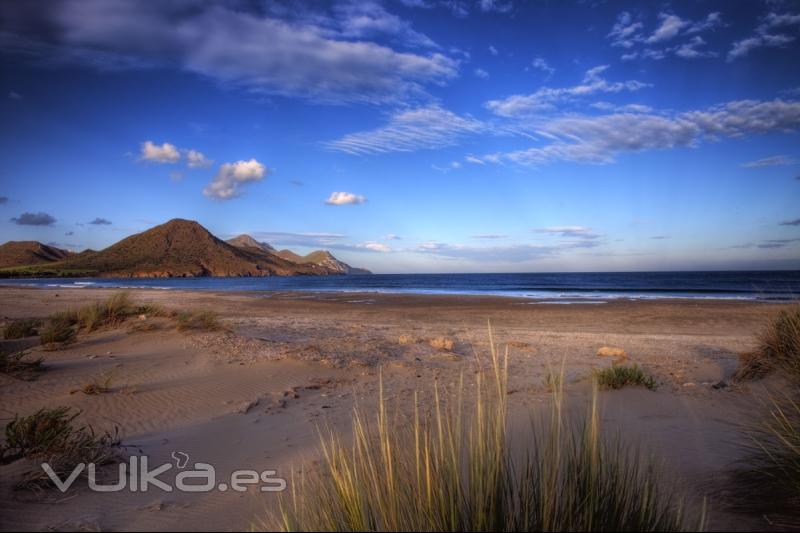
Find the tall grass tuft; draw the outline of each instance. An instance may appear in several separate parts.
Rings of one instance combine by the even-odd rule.
[[[40,336],[42,344],[51,346],[66,345],[74,341],[76,336],[76,331],[74,327],[78,320],[77,313],[69,311],[56,313],[50,316],[45,326],[40,331]]]
[[[734,488],[733,505],[740,510],[745,510],[766,517],[770,523],[793,529],[800,529],[800,401],[797,396],[782,395],[771,397],[768,414],[761,422],[749,429],[750,439],[747,456],[733,473]]]
[[[671,489],[662,485],[656,468],[635,450],[604,440],[600,434],[598,410],[594,401],[587,417],[574,424],[565,414],[562,389],[555,393],[552,411],[534,427],[534,437],[522,461],[514,459],[507,436],[507,385],[508,355],[500,356],[492,341],[491,360],[476,373],[475,402],[468,405],[463,401],[464,385],[462,380],[454,397],[443,398],[439,386],[434,386],[431,414],[423,416],[417,394],[411,422],[389,414],[382,390],[376,420],[368,421],[357,409],[353,418],[353,441],[345,443],[334,433],[322,439],[322,470],[292,480],[290,496],[281,501],[280,526],[286,531],[381,531],[404,530],[437,531],[590,531],[674,531],[688,528],[677,499]]]
[[[99,466],[117,461],[116,447],[120,444],[118,436],[107,433],[98,434],[89,426],[75,426],[73,423],[80,414],[67,407],[61,407],[53,409],[43,409],[27,417],[16,416],[5,428],[5,441],[0,447],[0,464],[7,464],[23,458],[48,463],[56,474],[63,479],[80,463],[93,463]],[[37,468],[25,474],[15,487],[39,490],[53,483],[41,468]]]
[[[17,352],[19,353],[7,354],[4,353],[0,354],[0,373],[24,380],[31,380],[35,378],[37,374],[44,370],[42,358],[25,359],[26,352]]]
[[[781,371],[787,377],[796,382],[800,382],[800,304],[789,309],[783,310],[763,328],[758,337],[758,346],[754,351],[743,354],[740,358],[740,365],[735,378],[744,381],[762,378],[775,371]]]
[[[192,311],[184,311],[178,312],[176,316],[177,328],[180,331],[200,330],[201,331],[218,331],[226,329],[224,325],[220,322],[219,316],[216,312],[207,310],[194,310]]]
[[[80,327],[88,332],[92,332],[101,327],[118,325],[130,316],[137,312],[137,310],[132,303],[128,292],[120,292],[114,294],[104,301],[91,304],[81,307],[77,312],[77,316]]]
[[[5,326],[3,333],[4,339],[8,340],[15,339],[20,339],[38,335],[38,329],[41,325],[41,321],[37,319],[16,319]]]

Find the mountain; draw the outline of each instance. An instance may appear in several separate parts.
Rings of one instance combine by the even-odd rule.
[[[321,250],[315,251],[305,256],[301,256],[289,250],[282,250],[276,253],[280,257],[293,263],[302,265],[307,264],[315,264],[323,267],[335,274],[345,274],[349,275],[360,274],[371,274],[371,272],[365,269],[352,267],[338,259],[329,252],[325,250]]]
[[[240,235],[227,241],[230,244],[245,249],[256,249],[276,256],[297,265],[314,266],[321,268],[325,274],[371,274],[368,270],[356,268],[352,267],[333,256],[330,252],[323,250],[313,252],[305,256],[301,256],[289,250],[285,250],[277,251],[274,247],[267,243],[258,241],[248,235]]]
[[[307,261],[292,261],[280,256],[271,246],[244,235],[227,242],[220,240],[197,222],[180,219],[175,219],[144,232],[130,236],[101,251],[86,250],[78,255],[34,242],[20,243],[10,242],[0,247],[0,276],[84,276],[117,277],[269,276],[342,274],[354,269],[328,255],[323,262]]]
[[[72,252],[61,249],[34,241],[10,241],[0,246],[0,268],[13,267],[25,265],[36,265],[52,263],[63,260],[71,256]]]
[[[251,248],[263,251],[269,253],[275,253],[276,249],[267,243],[256,241],[253,237],[243,234],[226,241],[227,243],[240,248]]]

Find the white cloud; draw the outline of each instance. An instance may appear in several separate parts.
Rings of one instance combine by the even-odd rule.
[[[261,181],[267,173],[266,167],[255,159],[251,159],[247,161],[243,160],[232,163],[226,163],[221,165],[216,175],[203,192],[207,197],[222,200],[228,200],[240,196],[242,192],[241,188],[245,183]]]
[[[438,106],[431,106],[401,111],[391,116],[387,125],[370,131],[349,134],[337,140],[325,143],[328,149],[356,155],[392,152],[404,152],[422,149],[435,149],[453,145],[466,135],[477,133],[486,129],[486,125],[476,119],[457,115]]]
[[[481,10],[485,12],[493,12],[506,13],[510,12],[513,8],[513,3],[509,0],[479,0],[478,4]]]
[[[489,52],[494,56],[497,56],[499,53],[498,49],[495,46],[491,45],[488,48]]]
[[[333,192],[325,202],[328,205],[340,206],[345,205],[357,205],[365,203],[367,201],[366,197],[348,192]]]
[[[638,113],[618,113],[596,116],[568,116],[530,125],[547,141],[544,145],[511,152],[487,154],[479,159],[489,163],[509,162],[529,166],[539,166],[558,161],[601,164],[613,162],[619,153],[695,146],[704,141],[712,142],[724,138],[739,138],[749,135],[793,131],[800,128],[800,102],[777,99],[770,101],[743,100],[730,102],[702,110],[674,114]]]
[[[782,47],[794,41],[796,37],[782,32],[786,30],[791,30],[800,25],[800,14],[785,13],[781,14],[771,12],[762,18],[753,35],[733,43],[732,47],[727,56],[729,62],[746,56],[755,49],[766,47]]]
[[[406,24],[377,6],[370,11],[358,7],[332,17],[325,13],[310,13],[288,8],[282,17],[273,10],[238,2],[141,2],[133,0],[51,0],[45,9],[32,9],[21,3],[3,4],[3,31],[0,35],[0,45],[5,51],[52,64],[78,63],[101,69],[132,69],[168,67],[193,73],[260,93],[306,98],[324,102],[385,102],[424,94],[426,85],[444,84],[457,74],[458,62],[438,52],[413,53],[400,50],[359,37],[378,32],[393,32],[402,47],[431,44]]]
[[[715,57],[717,54],[711,51],[704,51],[699,49],[707,44],[701,36],[695,36],[687,42],[677,47],[675,50],[676,55],[685,59],[691,59],[703,57]]]
[[[167,164],[171,164],[176,163],[180,160],[181,156],[180,152],[175,145],[166,142],[160,145],[158,145],[149,140],[142,143],[141,148],[140,159],[146,161]]]
[[[659,13],[660,24],[650,37],[647,38],[646,42],[652,44],[669,40],[677,36],[681,30],[690,25],[690,23],[673,14]]]
[[[366,242],[360,244],[354,245],[357,249],[361,249],[376,252],[384,253],[388,253],[392,251],[392,248],[385,244],[376,242]]]
[[[187,165],[191,168],[205,168],[213,165],[214,160],[208,160],[204,154],[195,150],[191,149],[186,152]]]
[[[474,71],[474,75],[477,77],[484,79],[488,79],[489,77],[489,73],[485,70],[481,68],[476,68]]]
[[[776,156],[768,157],[742,164],[742,167],[749,168],[757,168],[773,166],[789,166],[794,165],[798,162],[792,158],[785,155],[778,155]]]
[[[401,239],[403,238],[398,235],[394,234],[388,234],[384,236],[381,239],[390,241],[399,240],[403,240]]]
[[[637,91],[651,85],[635,80],[631,80],[620,82],[609,82],[602,77],[603,72],[609,68],[606,64],[587,70],[581,84],[575,86],[563,88],[551,88],[545,87],[531,94],[525,95],[513,95],[503,99],[486,101],[485,107],[501,117],[521,117],[552,110],[560,103],[570,102],[599,93],[617,93],[625,91]]]
[[[685,19],[675,14],[662,12],[658,14],[659,23],[650,34],[646,33],[644,24],[641,20],[637,20],[628,12],[621,12],[607,37],[611,40],[612,46],[623,48],[627,51],[621,55],[621,60],[646,59],[660,60],[671,54],[687,59],[702,57],[711,57],[718,54],[712,52],[698,50],[701,46],[705,45],[705,41],[697,34],[714,29],[722,25],[722,20],[719,12],[711,12],[703,19],[696,21]],[[670,45],[668,43],[693,34],[694,37],[682,43]]]
[[[540,57],[536,57],[531,63],[531,67],[542,72],[546,75],[545,78],[546,80],[550,78],[555,72],[555,68],[552,67],[544,58]]]

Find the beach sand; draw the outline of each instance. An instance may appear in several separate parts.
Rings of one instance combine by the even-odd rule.
[[[0,402],[4,424],[16,414],[27,415],[43,407],[72,406],[84,411],[81,420],[99,429],[122,431],[125,454],[147,454],[152,466],[172,462],[172,452],[184,452],[194,461],[213,464],[219,481],[236,469],[274,470],[286,478],[315,463],[320,429],[332,428],[347,433],[354,404],[368,411],[376,406],[381,375],[386,399],[401,409],[410,407],[415,390],[429,390],[435,378],[447,388],[464,375],[470,375],[488,351],[487,323],[491,323],[497,344],[509,346],[509,397],[513,420],[520,422],[550,401],[545,375],[564,364],[567,395],[579,409],[587,400],[591,370],[610,366],[614,360],[596,355],[600,347],[624,348],[629,361],[646,369],[660,383],[657,392],[635,389],[601,393],[604,427],[653,452],[696,504],[707,496],[710,508],[708,529],[766,528],[757,517],[739,516],[721,504],[732,463],[742,457],[743,424],[760,416],[761,387],[732,384],[738,354],[754,345],[754,334],[781,305],[741,301],[699,300],[616,301],[600,304],[553,305],[515,298],[371,294],[227,293],[135,289],[131,294],[137,303],[158,303],[173,309],[210,309],[220,313],[231,333],[180,333],[169,319],[145,318],[156,329],[146,332],[129,332],[129,324],[88,335],[58,351],[31,350],[45,358],[46,370],[35,381],[20,381],[0,374]],[[0,528],[4,530],[228,530],[255,527],[278,498],[255,490],[199,493],[161,492],[94,493],[81,480],[67,495],[51,490],[38,494],[13,489],[14,482],[29,465],[19,462],[0,467]],[[114,291],[98,289],[41,289],[0,287],[0,318],[41,317],[108,297]],[[70,393],[97,375],[112,375],[112,392],[95,396]],[[0,341],[0,350],[20,349],[20,342]]]

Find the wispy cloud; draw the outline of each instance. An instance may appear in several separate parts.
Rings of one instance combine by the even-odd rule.
[[[501,234],[477,234],[471,236],[472,239],[485,240],[500,240],[507,239],[509,235]]]
[[[597,116],[568,116],[530,125],[547,141],[543,145],[517,151],[489,154],[479,158],[486,162],[498,163],[507,162],[530,166],[539,166],[558,161],[601,164],[613,162],[619,153],[696,146],[704,141],[712,142],[725,137],[744,137],[749,135],[796,130],[800,125],[800,102],[776,99],[771,101],[742,100],[730,102],[702,110],[674,114],[660,113],[619,113]]]
[[[213,165],[214,161],[209,159],[202,153],[195,150],[191,149],[186,152],[187,165],[191,168],[204,168],[209,167]]]
[[[797,219],[784,221],[780,223],[780,225],[785,226],[800,226],[800,218]]]
[[[742,164],[741,166],[747,168],[755,168],[775,166],[788,166],[796,164],[797,161],[785,155],[778,155],[776,156],[764,158]]]
[[[88,223],[91,225],[112,225],[112,223],[110,220],[103,218],[98,217]]]
[[[618,17],[608,36],[613,46],[625,49],[621,58],[625,60],[640,59],[653,59],[658,60],[672,54],[685,59],[717,56],[716,52],[703,49],[707,42],[698,34],[722,26],[722,19],[719,12],[711,12],[702,19],[694,20],[683,18],[674,13],[662,12],[658,14],[658,24],[649,34],[646,30],[644,22],[639,18],[635,18],[630,12],[624,11]]]
[[[783,47],[794,41],[797,37],[785,32],[789,30],[794,31],[796,27],[800,26],[800,14],[786,13],[779,14],[771,11],[763,17],[751,36],[734,42],[727,56],[727,61],[734,61],[750,54],[753,50],[766,47]]]
[[[581,83],[572,87],[554,88],[544,87],[534,93],[526,95],[514,95],[501,99],[487,101],[485,107],[497,115],[504,117],[522,117],[545,111],[551,111],[559,104],[574,102],[586,97],[600,93],[617,93],[625,91],[637,91],[651,85],[635,80],[612,82],[608,81],[601,76],[609,68],[606,64],[587,70]]]
[[[8,197],[4,196],[0,196],[0,205],[4,205],[8,203],[9,199]]]
[[[425,149],[436,149],[454,145],[465,136],[485,131],[487,127],[484,123],[469,116],[460,116],[438,106],[430,106],[421,108],[400,111],[390,116],[388,124],[373,130],[345,135],[340,139],[324,143],[325,147],[331,150],[357,155],[393,152],[404,152]]]

